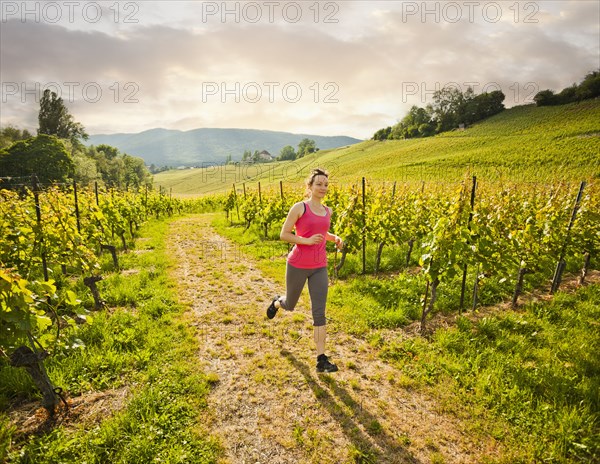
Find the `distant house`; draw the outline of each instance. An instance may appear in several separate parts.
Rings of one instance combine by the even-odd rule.
[[[270,162],[275,160],[276,158],[274,157],[266,150],[261,151],[260,153],[256,150],[253,155],[249,150],[245,151],[241,161],[242,164],[249,164]]]
[[[259,158],[259,162],[267,162],[275,160],[275,156],[274,158],[267,150],[264,150],[260,152],[258,156]]]

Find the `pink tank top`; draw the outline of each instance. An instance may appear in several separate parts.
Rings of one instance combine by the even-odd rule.
[[[315,234],[322,234],[325,238],[322,242],[316,245],[307,245],[295,244],[288,256],[287,260],[289,264],[297,268],[306,269],[313,269],[327,266],[326,243],[325,237],[330,228],[331,213],[329,208],[325,207],[327,215],[323,216],[316,215],[310,208],[307,202],[304,202],[305,208],[305,212],[297,221],[295,225],[296,235],[307,238]]]

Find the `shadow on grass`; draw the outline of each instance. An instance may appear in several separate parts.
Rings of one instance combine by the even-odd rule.
[[[313,369],[297,359],[292,353],[282,349],[281,354],[287,358],[290,362],[304,377],[317,399],[340,425],[343,431],[354,447],[354,462],[361,463],[393,463],[422,464],[419,460],[413,456],[392,436],[385,432],[375,416],[354,400],[347,390],[340,386],[332,376],[324,374],[322,378],[324,383],[329,386],[330,391],[325,390],[313,374]],[[351,409],[353,413],[349,414],[339,403],[338,400]]]

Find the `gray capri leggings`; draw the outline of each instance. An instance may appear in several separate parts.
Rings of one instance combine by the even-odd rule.
[[[314,326],[323,326],[326,324],[325,311],[328,288],[328,282],[327,267],[323,267],[314,269],[305,269],[297,268],[287,263],[286,268],[286,295],[285,300],[280,299],[281,306],[286,310],[290,311],[294,310],[307,279],[311,303]]]

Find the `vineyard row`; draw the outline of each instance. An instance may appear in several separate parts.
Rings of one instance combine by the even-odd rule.
[[[19,191],[0,189],[0,322],[0,353],[9,359],[12,366],[26,368],[43,395],[43,404],[51,412],[59,401],[59,392],[53,386],[45,372],[42,361],[49,355],[48,348],[57,344],[61,336],[61,328],[70,327],[76,330],[77,321],[86,320],[87,310],[80,305],[84,295],[75,293],[72,278],[81,279],[93,296],[95,309],[100,309],[104,304],[96,283],[102,280],[101,253],[108,250],[112,255],[113,266],[118,272],[117,241],[126,251],[128,239],[133,240],[138,227],[150,217],[161,218],[174,212],[199,211],[206,208],[215,209],[219,199],[208,199],[185,202],[147,189],[137,192],[121,192],[113,190],[79,189],[76,184],[51,186],[43,188],[33,179],[32,183],[23,187]]]
[[[438,285],[463,275],[463,296],[467,267],[476,269],[477,279],[515,279],[513,306],[517,301],[526,274],[552,271],[552,290],[557,291],[566,262],[580,262],[583,281],[593,256],[597,256],[600,249],[600,197],[597,185],[530,185],[480,186],[474,176],[451,188],[418,189],[394,184],[370,186],[363,177],[362,183],[343,188],[330,188],[325,201],[332,209],[332,231],[343,238],[345,244],[337,271],[343,266],[347,254],[362,254],[363,274],[365,270],[365,253],[367,242],[376,245],[375,272],[377,272],[384,247],[408,246],[407,266],[412,252],[419,252],[419,265],[428,282],[428,304],[423,310],[424,317],[434,306]],[[265,238],[274,230],[278,232],[291,205],[300,199],[284,192],[281,183],[279,192],[250,191],[244,187],[243,194],[235,185],[225,201],[225,211],[232,223],[237,217],[249,229],[253,224]]]

